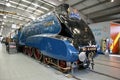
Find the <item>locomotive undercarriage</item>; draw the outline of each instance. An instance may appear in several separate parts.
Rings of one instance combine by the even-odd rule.
[[[25,46],[23,50],[23,53],[31,57],[33,57],[37,60],[40,61],[45,64],[50,65],[54,67],[62,72],[67,73],[65,72],[70,72],[74,67],[75,69],[75,67],[79,69],[80,67],[80,69],[83,68],[81,69],[85,68],[89,68],[90,63],[92,65],[92,69],[94,64],[93,57],[93,53],[91,50],[91,54],[90,52],[88,56],[87,54],[88,57],[84,60],[86,61],[81,62],[83,61],[78,60],[75,62],[68,62],[61,60],[56,59],[43,55],[37,48],[33,48],[31,47]]]

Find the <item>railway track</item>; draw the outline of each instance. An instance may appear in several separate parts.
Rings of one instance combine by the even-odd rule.
[[[92,70],[88,70],[90,71],[100,75],[106,76],[117,80],[120,80],[120,78],[115,77],[104,73],[99,72]]]
[[[107,64],[102,63],[98,62],[95,62],[95,64],[103,65],[106,66],[115,68],[120,69],[120,67],[114,66]]]
[[[107,74],[96,71],[88,69],[88,71],[89,71],[96,74],[104,76],[111,78],[115,80],[120,80],[120,78],[115,77]],[[83,80],[74,75],[72,75],[72,79],[73,78],[77,80]]]
[[[83,80],[76,77],[76,76],[72,75],[74,79],[79,80]]]
[[[99,59],[95,59],[95,62],[97,60],[98,61],[102,61],[109,62],[116,63],[120,64],[120,61],[116,61],[108,60]]]

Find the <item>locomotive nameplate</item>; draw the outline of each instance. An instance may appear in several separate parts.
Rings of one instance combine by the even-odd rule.
[[[91,47],[87,48],[87,50],[96,50],[96,48],[94,47]]]
[[[54,21],[50,21],[43,24],[45,25],[43,26],[47,27],[52,26],[54,23]]]

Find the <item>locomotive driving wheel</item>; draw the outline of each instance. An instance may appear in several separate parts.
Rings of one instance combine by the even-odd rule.
[[[35,59],[37,60],[41,60],[42,59],[42,55],[40,51],[38,49],[34,49],[31,51],[33,51]]]
[[[29,47],[27,50],[28,56],[32,57],[33,53],[32,52],[32,48]]]
[[[62,68],[66,68],[67,64],[66,65],[66,61],[59,60],[60,71],[64,72],[68,72]]]
[[[27,54],[27,48],[25,46],[23,49],[23,53],[26,54]]]

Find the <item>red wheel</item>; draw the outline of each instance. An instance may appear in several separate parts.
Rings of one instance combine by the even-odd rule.
[[[34,55],[35,59],[40,60],[42,59],[42,55],[40,51],[38,49],[34,49]]]
[[[66,61],[59,60],[59,66],[63,68],[66,68],[67,64],[66,66]]]
[[[25,46],[23,49],[23,53],[26,54],[27,54],[27,48]]]
[[[64,72],[68,72],[68,70],[63,69],[67,67],[66,61],[59,60],[59,64],[60,68],[59,67],[60,71]]]
[[[28,56],[32,57],[33,53],[32,52],[32,48],[29,47],[27,50]]]

